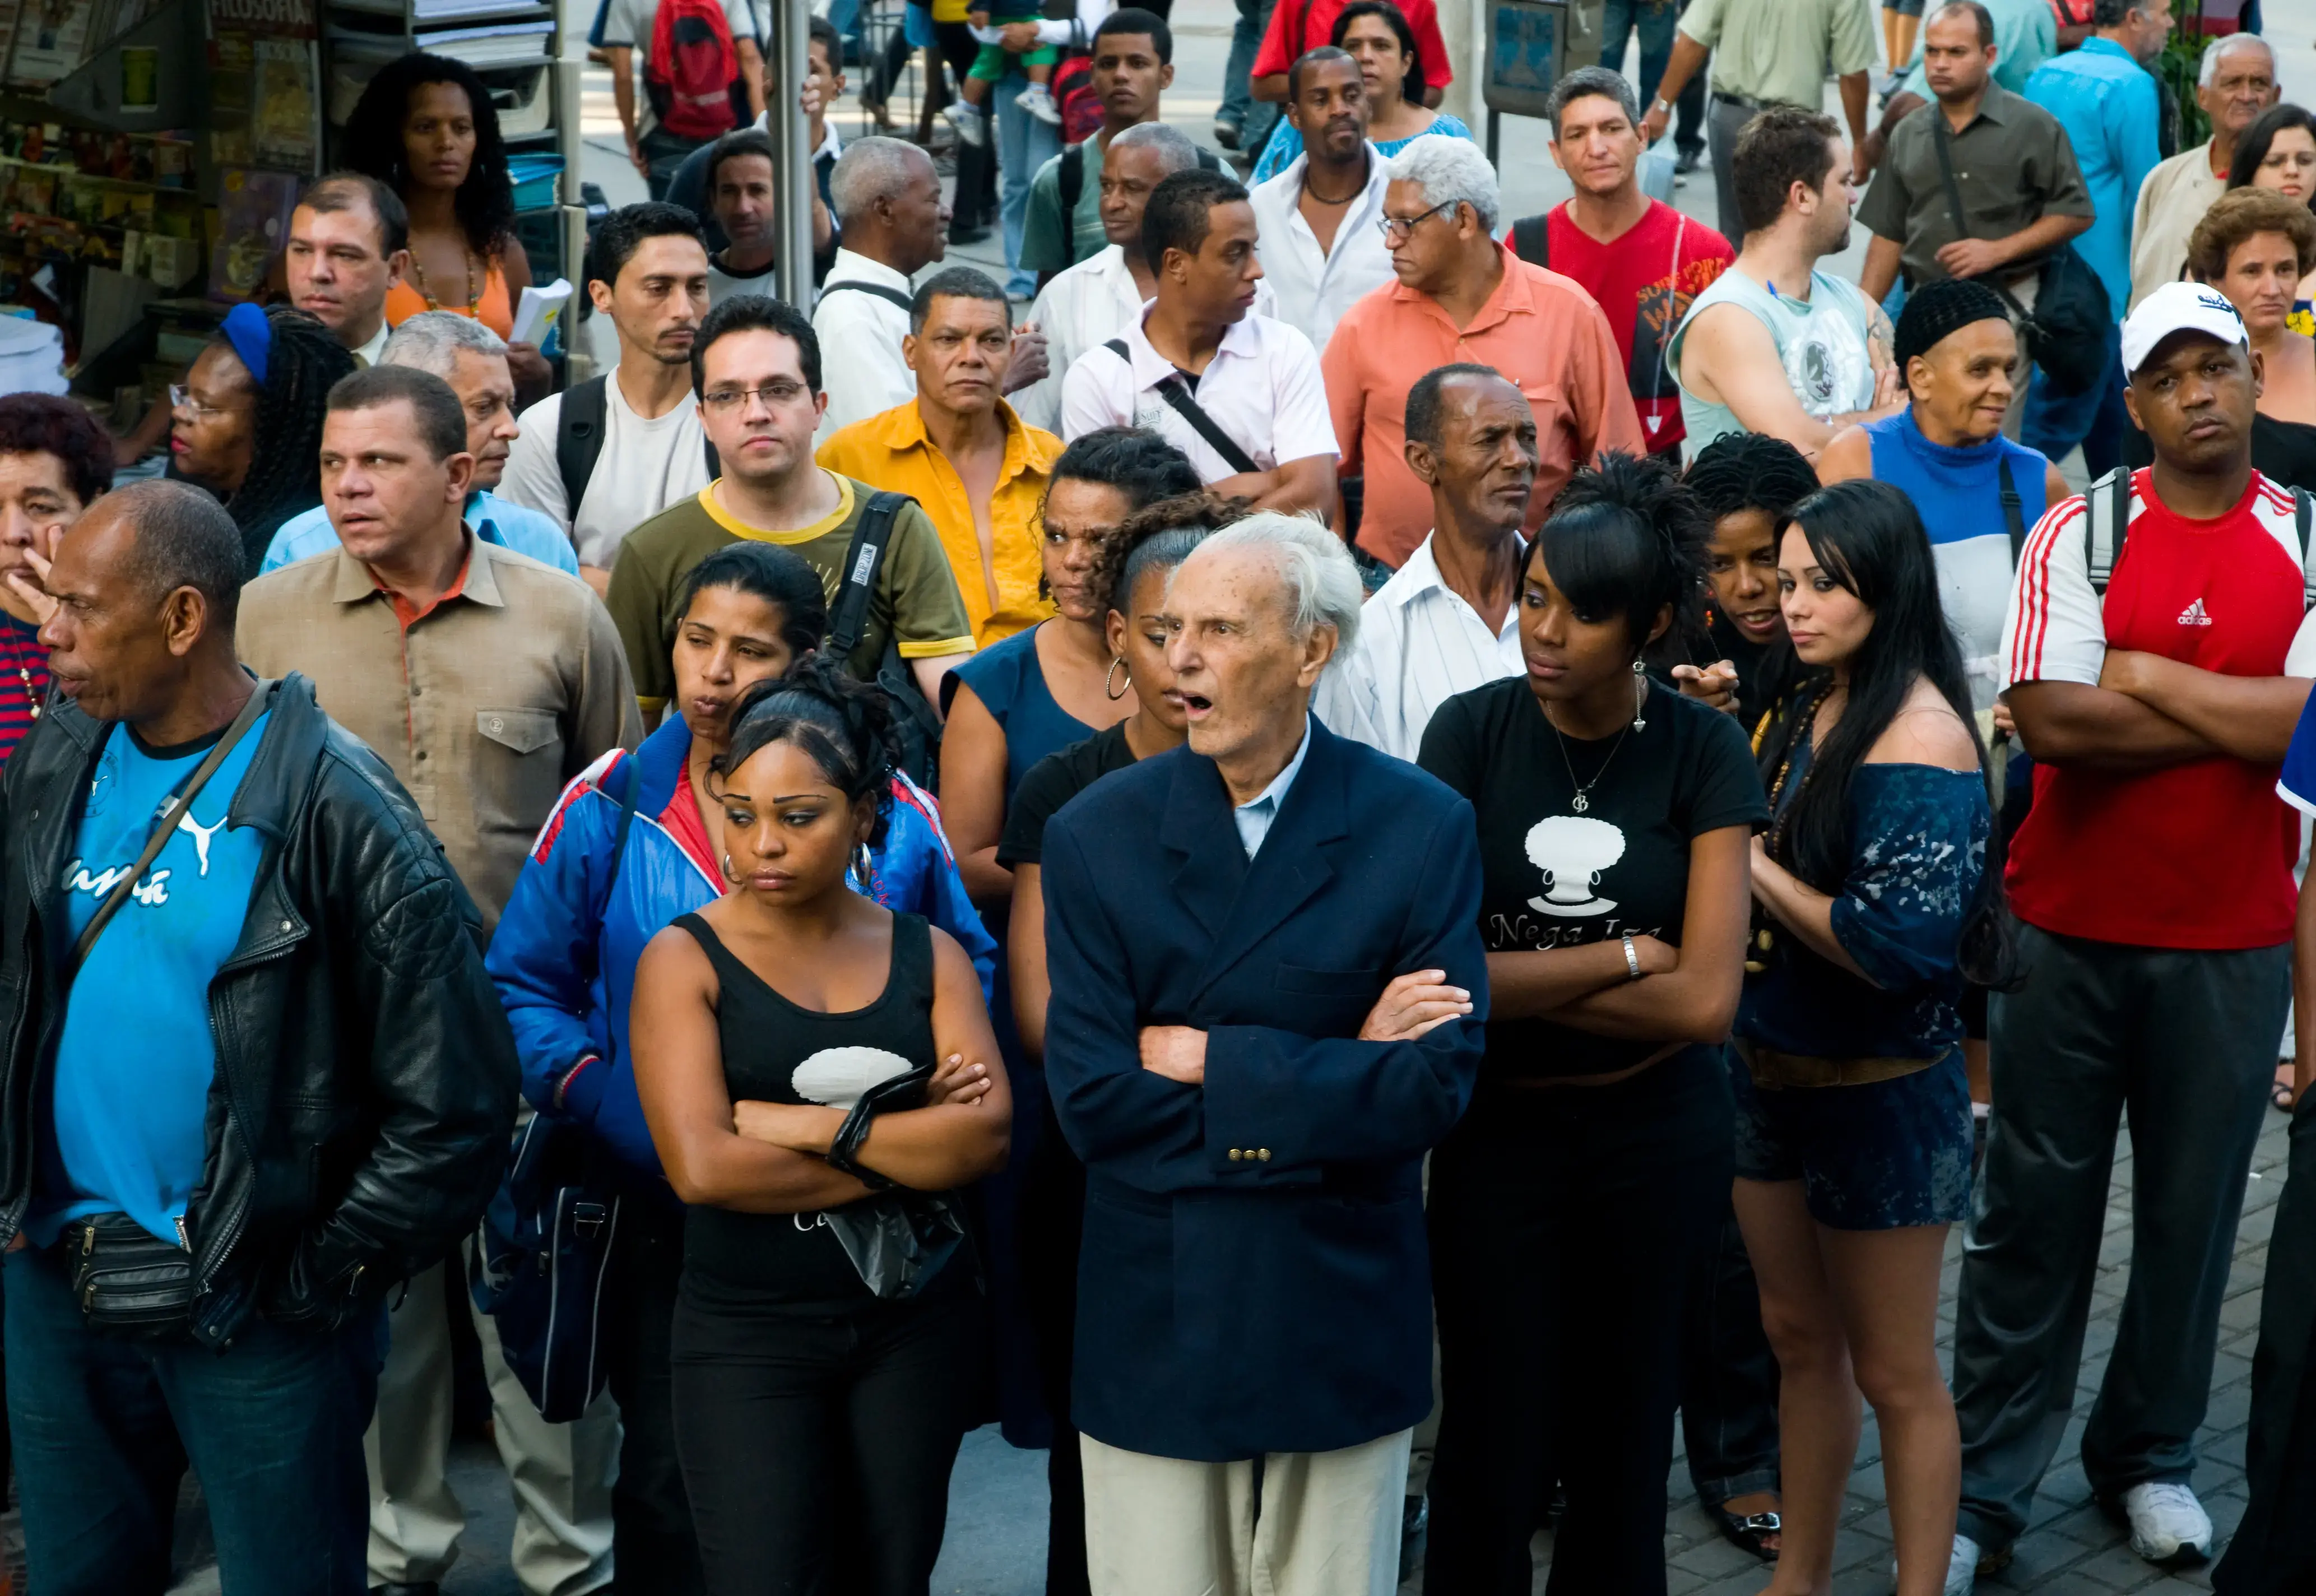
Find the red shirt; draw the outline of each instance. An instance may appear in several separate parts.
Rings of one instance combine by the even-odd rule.
[[[1601,306],[1616,339],[1651,453],[1677,446],[1685,437],[1679,388],[1665,361],[1664,346],[1693,302],[1734,260],[1734,251],[1722,235],[1662,203],[1652,200],[1642,220],[1607,244],[1595,240],[1573,222],[1564,203],[1548,213],[1546,238],[1550,269],[1576,281]]]
[[[2014,909],[2024,921],[2057,934],[2119,944],[2189,950],[2240,950],[2290,941],[2297,897],[2291,869],[2299,842],[2296,817],[2275,792],[2280,766],[2218,755],[2141,773],[2036,765],[2033,805],[2011,846],[2006,879]],[[2004,644],[2009,682],[2065,681],[2094,684],[2108,648],[2151,653],[2210,671],[2250,677],[2281,676],[2303,620],[2304,594],[2291,493],[2255,474],[2241,501],[2219,518],[2196,522],[2176,515],[2155,496],[2144,469],[2133,477],[2133,520],[2102,604],[2088,581],[2081,496],[2068,498],[2045,514],[2025,546]]]
[[[1350,0],[1277,0],[1250,75],[1256,77],[1285,74],[1305,50],[1330,42],[1335,20]],[[1448,49],[1440,33],[1434,0],[1396,0],[1416,39],[1419,63],[1427,87],[1443,87],[1454,81]]]
[[[37,627],[0,612],[0,764],[32,728],[49,693],[50,680],[47,665],[47,651],[37,643]]]

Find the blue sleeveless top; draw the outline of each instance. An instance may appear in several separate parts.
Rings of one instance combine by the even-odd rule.
[[[1944,612],[1958,638],[1971,682],[1974,709],[1991,709],[2000,681],[2000,655],[2014,569],[2013,547],[2001,504],[2003,463],[2007,459],[2020,504],[2021,525],[2030,531],[2044,512],[2047,459],[2043,454],[1999,435],[1982,444],[1956,447],[1935,443],[1921,432],[1910,408],[1864,426],[1871,443],[1872,477],[1901,488],[1913,502],[1926,527],[1937,559]]]
[[[953,673],[960,682],[969,687],[1004,732],[1007,745],[1006,806],[1010,812],[1015,789],[1029,769],[1041,759],[1092,736],[1095,729],[1063,710],[1047,685],[1034,643],[1039,628],[1033,626],[974,655]]]

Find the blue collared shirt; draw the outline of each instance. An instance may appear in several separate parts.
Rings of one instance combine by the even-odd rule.
[[[2161,158],[2158,142],[2159,97],[2154,78],[2121,46],[2094,36],[2076,49],[2051,58],[2029,76],[2024,95],[2055,116],[2066,131],[2096,210],[2092,227],[2072,241],[2072,246],[2098,275],[2107,293],[2112,315],[2120,321],[2130,296],[2130,238],[2134,204],[2142,182]]]
[[[500,498],[485,489],[471,493],[463,510],[467,526],[482,540],[519,552],[577,577],[580,572],[575,547],[557,522],[540,513]],[[324,506],[317,506],[284,522],[277,531],[262,563],[260,575],[309,557],[335,550],[341,543]]]
[[[1254,798],[1234,808],[1233,817],[1250,860],[1255,858],[1304,763],[1311,741],[1307,714],[1304,736],[1293,757],[1268,787]]]

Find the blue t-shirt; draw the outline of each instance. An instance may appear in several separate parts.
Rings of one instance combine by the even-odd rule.
[[[557,522],[544,513],[498,497],[486,490],[477,490],[468,498],[463,515],[469,529],[484,541],[512,549],[575,576],[580,574],[575,544]],[[261,565],[261,575],[340,548],[340,540],[324,506],[316,506],[283,522],[272,539]]]
[[[97,1213],[124,1211],[156,1237],[170,1241],[205,1164],[205,1112],[217,1061],[208,999],[209,984],[239,941],[265,844],[263,832],[225,825],[231,802],[263,735],[270,714],[261,717],[205,786],[143,879],[95,942],[72,984],[56,1058],[49,1125],[26,1229],[37,1245],[50,1245],[65,1221]],[[90,787],[62,880],[67,932],[76,939],[144,849],[164,801],[189,778],[215,740],[183,748],[147,750],[129,729],[111,727]]]
[[[2098,274],[2107,291],[2111,317],[2120,322],[2130,294],[2130,247],[2135,200],[2145,177],[2162,158],[2158,141],[2160,100],[2154,78],[2121,46],[2094,36],[2076,49],[2052,57],[2031,73],[2023,94],[2055,117],[2065,130],[2096,211],[2092,227],[2072,241],[2071,246]]]

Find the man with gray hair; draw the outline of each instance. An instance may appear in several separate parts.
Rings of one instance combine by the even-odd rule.
[[[1264,512],[1212,535],[1178,570],[1166,599],[1170,656],[1189,715],[1188,745],[1109,777],[1047,823],[1042,859],[1051,988],[1044,1063],[1063,1133],[1088,1167],[1073,1404],[1084,1465],[1089,1575],[1100,1595],[1386,1596],[1394,1590],[1411,1430],[1431,1407],[1429,1260],[1420,1188],[1422,1159],[1462,1116],[1475,1079],[1487,1004],[1476,835],[1470,805],[1415,767],[1333,735],[1309,714],[1312,691],[1359,626],[1360,577],[1346,548],[1315,520]]]
[[[579,563],[573,541],[551,516],[496,496],[513,441],[521,435],[506,343],[481,321],[450,311],[429,311],[405,320],[388,337],[379,364],[419,369],[444,379],[457,395],[467,416],[467,449],[476,462],[464,512],[467,525],[477,539],[520,552],[577,577]],[[277,530],[262,562],[261,573],[337,549],[340,540],[325,503],[292,518]]]
[[[828,402],[817,437],[824,441],[838,429],[907,402],[915,393],[915,379],[901,351],[908,333],[912,278],[945,255],[950,212],[931,156],[899,138],[874,136],[855,140],[844,148],[831,175],[831,194],[841,241],[812,317],[822,347],[838,355],[824,375]]]
[[[1465,139],[1429,134],[1409,142],[1388,164],[1383,230],[1396,281],[1369,293],[1341,317],[1323,359],[1325,384],[1345,477],[1364,474],[1364,507],[1357,530],[1358,546],[1396,569],[1432,529],[1432,495],[1407,464],[1405,411],[1412,385],[1434,368],[1465,361],[1491,365],[1521,390],[1532,409],[1541,455],[1524,529],[1532,535],[1571,472],[1607,448],[1641,453],[1647,448],[1616,339],[1599,305],[1572,280],[1519,259],[1496,239],[1501,205],[1495,173],[1478,147]]]
[[[2184,271],[2189,237],[2210,207],[2225,191],[2238,138],[2281,97],[2274,48],[2257,33],[2236,32],[2212,39],[2205,47],[2199,65],[2196,99],[2211,127],[2210,139],[2159,163],[2142,182],[2136,195],[2130,245],[2131,308],[2160,284],[2178,280]]]

